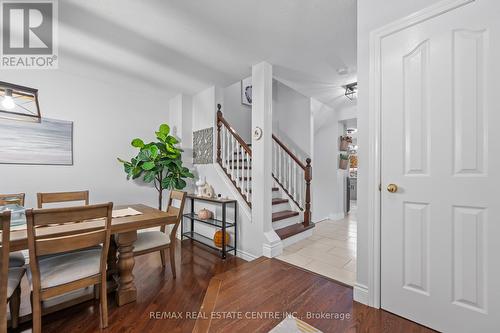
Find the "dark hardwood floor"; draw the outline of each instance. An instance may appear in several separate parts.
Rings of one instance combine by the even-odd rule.
[[[428,329],[384,311],[373,309],[352,301],[352,289],[329,280],[274,259],[261,259],[248,263],[238,258],[230,256],[226,261],[222,261],[213,251],[185,240],[182,244],[182,251],[177,251],[177,279],[172,279],[170,268],[161,269],[159,254],[155,253],[139,257],[136,262],[134,272],[138,294],[137,302],[121,307],[117,307],[110,293],[109,326],[104,332],[192,332],[209,284],[220,282],[220,288],[217,292],[213,304],[215,311],[270,312],[296,312],[301,316],[307,312],[340,313],[348,314],[352,318],[347,320],[320,319],[303,319],[324,332],[433,332]],[[43,317],[43,332],[63,333],[68,332],[99,332],[98,301],[90,301]],[[282,320],[280,319],[247,319],[243,320],[227,319],[215,319],[210,322],[208,327],[210,332],[238,332],[242,333],[267,332]],[[27,332],[31,330],[31,322],[23,324],[14,332]],[[24,293],[23,306],[29,306],[28,294]],[[213,291],[209,291],[207,299],[214,295]]]

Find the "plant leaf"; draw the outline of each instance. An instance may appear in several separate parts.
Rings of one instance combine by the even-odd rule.
[[[170,127],[166,124],[161,124],[159,128],[159,132],[165,135],[166,137],[170,132]]]
[[[144,147],[144,143],[143,140],[139,139],[140,138],[136,138],[132,140],[131,145],[134,147],[138,148],[142,148]]]
[[[154,168],[155,167],[155,163],[151,161],[147,161],[149,162],[144,162],[141,167],[144,170],[150,170]]]
[[[152,145],[148,147],[149,152],[150,150],[151,159],[156,159],[159,153],[159,149],[156,145]]]
[[[144,182],[149,183],[150,183],[155,179],[155,175],[156,175],[154,171],[149,171],[145,173],[144,178],[143,177]]]

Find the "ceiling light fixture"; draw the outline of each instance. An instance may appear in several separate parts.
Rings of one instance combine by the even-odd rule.
[[[355,82],[345,85],[345,95],[350,101],[357,99],[357,82]]]
[[[0,97],[1,101],[0,106],[0,118],[3,118],[17,120],[39,122],[41,118],[41,115],[38,102],[38,90],[36,89],[22,86],[0,81]]]
[[[15,103],[12,97],[12,89],[5,89],[4,98],[3,96],[2,106],[6,108],[7,110],[11,110],[15,108]]]

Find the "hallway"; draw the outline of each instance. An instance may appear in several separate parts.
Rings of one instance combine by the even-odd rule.
[[[291,245],[285,248],[282,255],[276,258],[330,278],[351,286],[355,284],[356,270],[357,219],[356,214],[357,209],[355,201],[351,201],[351,210],[347,217],[340,220],[324,220],[316,224],[311,237]]]

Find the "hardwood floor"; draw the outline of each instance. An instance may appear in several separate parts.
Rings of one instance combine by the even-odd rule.
[[[172,279],[170,268],[162,269],[158,253],[138,257],[134,271],[138,293],[137,302],[121,307],[116,307],[113,295],[109,299],[109,327],[103,332],[191,332],[195,326],[197,318],[209,284],[220,281],[220,290],[214,294],[212,289],[208,292],[205,310],[213,306],[216,311],[282,312],[289,311],[302,314],[306,312],[341,313],[352,316],[349,320],[303,319],[324,332],[434,332],[428,329],[384,311],[373,309],[352,301],[352,289],[278,260],[264,258],[248,263],[238,258],[230,256],[224,263],[213,251],[185,240],[182,244],[182,251],[177,251],[177,280]],[[98,301],[90,301],[43,317],[43,332],[99,332]],[[267,332],[282,320],[280,319],[264,319],[224,320],[216,319],[209,323],[209,332]],[[27,332],[31,330],[31,322],[23,324],[14,332]],[[29,305],[28,295],[24,292],[23,305]]]

